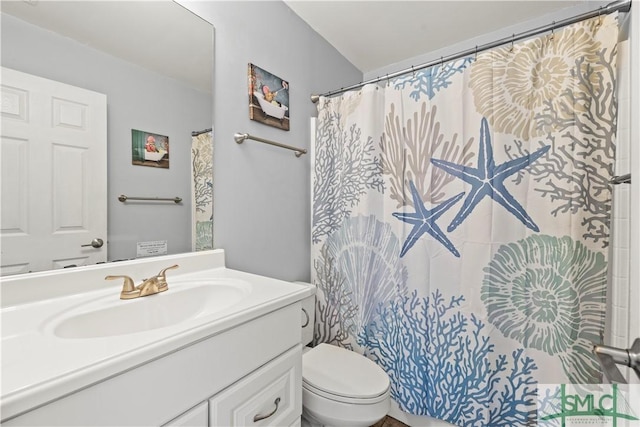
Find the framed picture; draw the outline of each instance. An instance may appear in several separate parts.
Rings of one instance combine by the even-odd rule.
[[[288,131],[290,127],[289,86],[288,82],[266,71],[261,68],[249,63],[248,69],[249,85],[249,115],[250,119],[275,127]]]
[[[132,164],[135,165],[162,168],[169,168],[169,137],[149,132],[132,129]]]

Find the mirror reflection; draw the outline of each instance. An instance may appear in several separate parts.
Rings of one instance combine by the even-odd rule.
[[[213,57],[213,26],[173,1],[136,2],[110,1],[80,2],[16,2],[1,3],[2,129],[1,275],[8,275],[148,256],[188,252],[196,248],[205,249],[212,246],[211,152]],[[159,161],[136,151],[148,149],[134,137],[134,129],[147,135],[160,135],[169,139]],[[141,156],[150,162],[164,161],[161,167],[144,167],[133,162]],[[200,157],[192,158],[192,148],[197,146]],[[198,188],[205,193],[197,196],[192,188]],[[129,197],[124,203],[117,199],[122,195]],[[192,164],[198,163],[199,169],[192,172]],[[170,198],[170,203],[155,199]]]

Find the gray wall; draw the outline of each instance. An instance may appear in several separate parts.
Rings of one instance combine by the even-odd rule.
[[[250,141],[238,146],[233,139],[233,133],[242,132],[308,149],[310,145],[309,119],[317,113],[308,96],[362,81],[362,74],[284,4],[279,1],[211,1],[193,2],[179,1],[215,26],[214,109],[214,246],[226,250],[227,267],[287,280],[310,280],[310,155],[295,158],[293,152]],[[177,91],[161,94],[150,83],[157,83],[168,87],[172,83],[159,77],[144,77],[125,83],[125,71],[104,73],[106,59],[93,50],[71,70],[62,67],[62,62],[84,46],[62,47],[52,41],[32,39],[38,35],[12,33],[11,19],[2,20],[2,59],[9,67],[108,94],[109,113],[109,218],[111,259],[135,257],[135,240],[169,240],[170,252],[190,251],[190,209],[188,175],[190,130],[207,128],[200,115],[182,114],[183,106],[195,103]],[[247,68],[250,62],[290,82],[290,131],[283,131],[248,119]],[[131,165],[130,128],[170,135],[172,167],[167,171]],[[124,206],[116,200],[118,194],[145,195],[156,192],[159,187],[166,194],[182,196],[185,202],[182,206]],[[115,107],[125,95],[145,89],[147,94],[125,108]],[[154,227],[153,239],[141,237],[140,229],[146,226]],[[147,105],[163,105],[160,114],[150,114]],[[28,45],[39,51],[33,56],[22,49]]]
[[[363,74],[342,57],[339,53],[280,1],[232,1],[192,2],[180,1],[215,26],[214,119],[214,247],[225,248],[228,267],[287,280],[310,280],[310,155],[295,158],[293,152],[251,141],[238,145],[233,140],[233,133],[243,132],[306,149],[310,148],[309,118],[316,115],[315,105],[310,102],[309,95],[360,82]],[[248,117],[247,63],[252,63],[290,82],[290,108],[291,126],[288,132],[252,121]]]
[[[212,116],[211,95],[188,87],[181,83],[105,54],[66,38],[2,14],[2,66],[106,94],[108,107],[108,255],[110,260],[134,258],[136,254],[136,242],[167,239],[169,254],[191,251],[190,147],[192,130],[211,128]],[[170,169],[161,169],[131,165],[131,128],[169,136],[170,148]],[[152,197],[181,196],[185,201],[180,205],[166,203],[157,205],[129,203],[125,205],[117,200],[119,194]]]

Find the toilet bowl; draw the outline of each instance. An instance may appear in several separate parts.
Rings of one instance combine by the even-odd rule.
[[[369,427],[382,419],[390,410],[390,383],[388,375],[377,365],[363,355],[335,346],[322,343],[313,348],[307,347],[303,350],[302,373],[303,414],[302,427],[311,426]],[[309,297],[303,304],[303,319],[302,342],[308,344],[312,342],[315,306],[315,297]]]
[[[365,427],[373,425],[388,413],[390,406],[390,383],[387,374],[373,362],[360,354],[339,347],[326,344],[320,344],[303,354],[302,372],[303,376],[303,417],[313,426]]]

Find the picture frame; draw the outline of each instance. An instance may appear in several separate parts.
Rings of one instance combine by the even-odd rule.
[[[249,113],[249,119],[287,131],[291,130],[290,129],[289,82],[253,64],[248,63]]]
[[[140,130],[132,129],[132,165],[162,168],[169,168],[170,164],[169,155],[169,137],[167,136]]]

